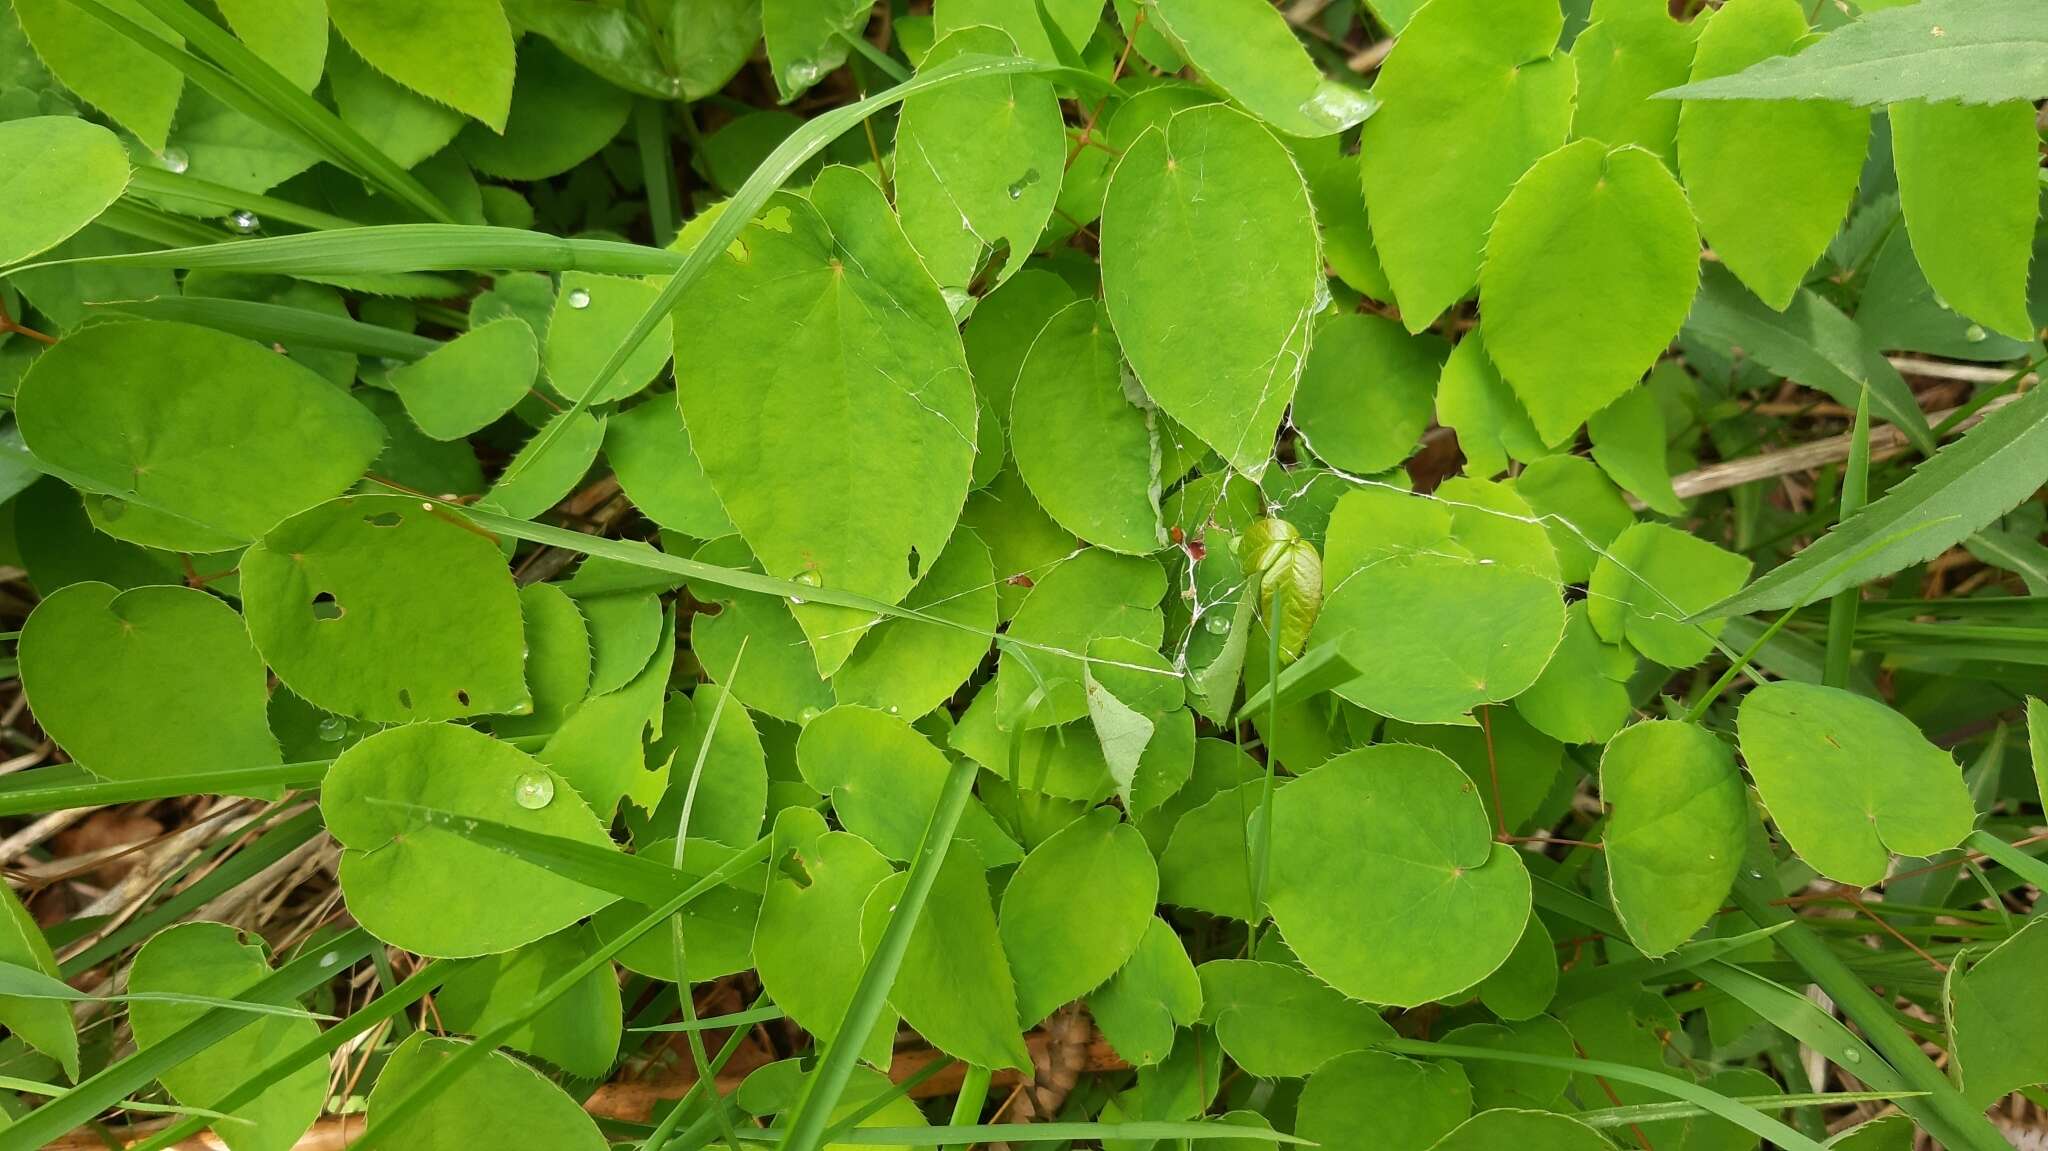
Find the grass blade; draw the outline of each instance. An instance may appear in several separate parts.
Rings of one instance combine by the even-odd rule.
[[[1821,1145],[1790,1127],[1694,1082],[1630,1065],[1591,1060],[1560,1058],[1516,1051],[1405,1039],[1390,1039],[1375,1045],[1383,1049],[1404,1054],[1514,1063],[1589,1074],[1654,1090],[1706,1110],[1711,1114],[1735,1124],[1788,1151],[1823,1151]]]
[[[953,834],[970,795],[977,769],[971,761],[961,759],[953,764],[914,859],[903,892],[891,914],[875,952],[866,965],[844,1017],[804,1091],[783,1146],[784,1151],[818,1151],[836,1105],[847,1084],[864,1039],[873,1031],[906,953],[912,933],[953,840]],[[948,1142],[963,1141],[953,1136]]]
[[[215,1009],[152,1046],[120,1059],[44,1106],[34,1110],[0,1131],[0,1151],[35,1151],[146,1086],[159,1075],[254,1022],[259,1017],[247,1011]],[[290,962],[242,994],[242,1001],[276,1004],[291,1002],[360,961],[381,945],[365,931],[356,928]]]
[[[166,776],[134,780],[78,781],[76,774],[61,768],[45,768],[22,772],[21,786],[0,790],[0,816],[39,814],[60,810],[202,794],[245,794],[277,788],[302,788],[318,785],[333,760],[322,760],[297,763]],[[45,783],[41,776],[44,771],[63,773]]]
[[[494,849],[593,888],[648,906],[656,906],[672,898],[679,891],[691,889],[699,880],[651,858],[438,809],[373,798],[367,801],[377,806],[400,809],[431,826]]]
[[[622,275],[651,275],[673,272],[683,258],[672,252],[619,241],[563,238],[526,230],[499,227],[432,224],[403,224],[347,228],[292,236],[264,237],[170,250],[42,261],[9,269],[7,273],[72,264],[88,264],[290,275],[304,278],[375,275],[440,271],[553,271],[576,270]]]
[[[442,346],[439,341],[379,325],[293,306],[230,299],[192,296],[167,296],[140,300],[95,302],[88,305],[96,312],[150,319],[178,321],[203,326],[265,343],[287,343],[407,361],[419,359]]]
[[[429,1102],[478,1060],[486,1057],[538,1013],[612,960],[619,951],[681,910],[696,899],[768,857],[771,839],[763,837],[681,892],[674,893],[651,912],[547,985],[520,1011],[474,1041],[427,1076],[414,1091],[378,1117],[381,1123],[369,1127],[360,1141],[353,1145],[358,1151],[367,1151],[383,1142],[384,1134],[397,1128],[405,1118]]]
[[[1848,686],[1853,659],[1853,640],[1861,596],[1861,588],[1851,587],[1836,593],[1830,603],[1823,684],[1843,689]],[[1870,456],[1870,428],[1869,393],[1865,392],[1858,404],[1852,433],[1851,450],[1842,475],[1838,523],[1853,518],[1867,503]]]

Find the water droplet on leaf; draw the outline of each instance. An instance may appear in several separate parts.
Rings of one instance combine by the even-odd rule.
[[[555,785],[552,776],[543,771],[533,771],[522,774],[515,783],[515,800],[523,809],[538,810],[547,807],[554,797]]]
[[[316,726],[316,734],[319,739],[326,742],[339,742],[347,733],[348,723],[342,717],[330,715],[321,719]]]
[[[801,58],[792,62],[785,71],[785,88],[791,90],[806,88],[817,81],[823,73],[821,66],[815,61]]]
[[[248,233],[256,231],[261,225],[260,219],[254,212],[244,209],[233,212],[228,221],[231,228],[239,233]]]
[[[1844,1059],[1850,1064],[1860,1063],[1862,1059],[1861,1053],[1855,1049],[1848,1049],[1844,1051]]]
[[[183,174],[189,167],[189,157],[182,149],[171,147],[164,150],[160,155],[160,160],[164,169],[174,173]]]
[[[567,295],[567,302],[571,308],[579,310],[587,308],[590,303],[590,294],[587,290],[579,288],[573,290]]]
[[[1205,623],[1206,629],[1209,633],[1219,635],[1225,634],[1231,629],[1231,619],[1220,613],[1209,615]]]
[[[1982,342],[1988,338],[1988,332],[1982,325],[1972,324],[1965,331],[1965,340],[1973,343]]]
[[[823,713],[815,706],[806,706],[799,711],[797,719],[800,726],[806,725]]]
[[[820,587],[822,582],[818,573],[813,569],[806,569],[796,574],[793,578],[793,582],[808,587]],[[788,597],[792,604],[801,604],[805,602],[804,597],[793,594]]]

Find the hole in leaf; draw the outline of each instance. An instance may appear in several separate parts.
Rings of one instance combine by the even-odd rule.
[[[455,694],[460,705],[466,707],[470,706],[470,698],[469,693],[465,690],[458,690]]]
[[[403,708],[410,709],[414,706],[412,700],[409,690],[401,688],[398,692],[398,701]]]
[[[390,527],[399,525],[403,518],[398,512],[384,512],[378,514],[364,517],[364,522],[373,526],[384,527]]]
[[[908,558],[908,574],[913,580],[919,577],[921,558],[917,549],[914,545],[909,549]]]
[[[344,610],[331,593],[323,591],[317,594],[310,603],[311,610],[315,618],[323,621],[339,619],[343,616]]]

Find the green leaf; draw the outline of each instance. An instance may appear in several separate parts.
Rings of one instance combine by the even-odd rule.
[[[1843,690],[1782,680],[1755,688],[1742,700],[1738,715],[1741,748],[1766,809],[1791,847],[1818,872],[1844,883],[1867,887],[1883,879],[1891,853],[1922,858],[1955,847],[1970,832],[1976,814],[1960,772],[1951,756],[1928,741],[1911,721],[1883,704]]]
[[[1280,790],[1274,797],[1270,905],[1283,937],[1311,972],[1348,996],[1372,1002],[1411,1007],[1476,985],[1505,961],[1521,936],[1530,901],[1528,876],[1513,848],[1493,842],[1475,786],[1448,758],[1430,750],[1400,745],[1380,745],[1346,752]],[[1460,944],[1425,966],[1410,961],[1435,939],[1456,938]]]
[[[1372,314],[1345,313],[1323,316],[1316,324],[1313,343],[1293,402],[1292,420],[1316,457],[1335,468],[1365,476],[1393,468],[1414,452],[1431,418],[1437,382],[1450,350],[1436,335],[1409,336],[1396,322]]]
[[[636,509],[662,527],[701,539],[713,539],[734,531],[692,447],[687,430],[675,405],[663,394],[612,416],[606,423],[604,455]]]
[[[582,960],[596,945],[596,936],[589,925],[579,925],[509,952],[483,958],[453,975],[436,996],[433,1004],[444,1026],[459,1033],[479,1036],[505,1023],[517,1023],[503,1046],[534,1056],[571,1073],[588,1077],[604,1076],[616,1059],[622,1031],[622,1009],[618,985],[609,971],[594,971],[568,993],[529,1016],[526,1009],[539,992]]]
[[[1637,666],[1634,656],[1624,646],[1604,643],[1589,619],[1586,601],[1568,605],[1564,637],[1538,679],[1512,702],[1515,710],[1536,729],[1561,742],[1583,744],[1604,743],[1618,733],[1633,713],[1627,685]]]
[[[1718,738],[1696,725],[1671,721],[1646,721],[1629,727],[1609,743],[1600,760],[1600,795],[1609,812],[1604,854],[1614,906],[1634,945],[1649,956],[1664,955],[1689,939],[1723,907],[1746,848],[1749,824],[1744,786],[1730,750]]]
[[[1132,368],[1152,402],[1245,474],[1256,478],[1271,457],[1273,435],[1290,400],[1306,353],[1313,316],[1325,287],[1306,186],[1285,147],[1259,123],[1225,106],[1210,105],[1179,111],[1163,129],[1149,129],[1126,151],[1109,184],[1102,216],[1104,300]],[[1201,325],[1186,324],[1186,315],[1205,315]]]
[[[1149,0],[1145,11],[1200,74],[1249,111],[1290,137],[1317,137],[1341,133],[1372,114],[1379,104],[1373,95],[1325,76],[1303,49],[1287,19],[1263,0]]]
[[[251,635],[274,671],[298,695],[329,712],[381,722],[407,722],[526,710],[531,706],[523,669],[523,629],[517,592],[494,541],[468,526],[406,497],[370,495],[336,499],[285,522],[248,551],[242,562],[242,591]]]
[[[1815,292],[1800,289],[1790,296],[1788,305],[1774,311],[1741,286],[1727,269],[1708,264],[1703,270],[1703,286],[1686,321],[1686,330],[1695,336],[1740,347],[1745,356],[1797,383],[1826,393],[1853,410],[1867,393],[1873,415],[1899,428],[1921,452],[1931,455],[1937,448],[1933,433],[1909,386],[1860,326]]]
[[[341,121],[401,167],[416,166],[452,141],[466,122],[459,112],[414,93],[370,66],[337,36],[329,53],[327,71],[329,90]]]
[[[1626,644],[1645,658],[1672,668],[1689,667],[1705,658],[1714,648],[1723,620],[1693,618],[1741,586],[1751,568],[1750,560],[1689,533],[1663,524],[1642,523],[1625,530],[1600,557],[1588,586],[1588,616],[1600,638],[1610,644]]]
[[[398,0],[327,0],[334,27],[372,68],[410,89],[460,111],[501,133],[505,131],[514,87],[515,55],[512,33],[501,6],[493,0],[459,0],[420,6]]]
[[[1097,989],[1131,958],[1153,919],[1159,885],[1158,871],[1141,835],[1112,809],[1097,808],[1035,847],[1014,872],[1004,890],[999,913],[999,934],[1015,980],[1019,1018],[1024,1027],[1034,1026],[1060,1006]]]
[[[806,722],[796,749],[798,767],[813,791],[832,796],[834,812],[842,826],[865,839],[891,860],[910,860],[944,788],[949,765],[945,755],[901,718],[868,708],[841,704]],[[988,866],[999,866],[1022,859],[1022,853],[982,809],[970,803],[958,835],[978,848],[980,857]]]
[[[667,101],[680,95],[681,82],[670,75],[654,30],[640,16],[652,9],[629,9],[579,3],[574,0],[506,0],[506,11],[515,28],[544,36],[567,57],[621,89]],[[705,13],[712,24],[707,40],[727,31],[720,26],[724,13]],[[680,18],[696,5],[671,5]],[[759,39],[758,13],[753,14],[752,39]],[[692,90],[686,98],[698,99],[709,93]],[[687,18],[676,20],[684,33],[689,31]],[[526,79],[523,70],[515,81],[515,101],[518,94],[518,80]]]
[[[1435,1151],[1491,1151],[1512,1146],[1522,1151],[1609,1151],[1612,1145],[1595,1130],[1566,1115],[1535,1111],[1513,1110],[1489,1110],[1474,1116],[1460,1125],[1434,1145]]]
[[[2031,99],[1982,106],[1900,103],[1888,109],[1901,206],[1914,255],[1933,290],[1955,310],[1993,330],[2021,340],[2033,339],[2036,327],[2027,302],[2028,265],[2039,208],[2039,140]],[[2048,71],[2048,42],[2042,48],[2044,71]]]
[[[1540,529],[1529,523],[1549,571],[1523,566],[1513,552],[1492,552],[1460,538],[1450,509],[1443,504],[1388,491],[1365,489],[1348,494],[1333,514],[1324,569],[1326,600],[1308,641],[1311,648],[1334,642],[1358,675],[1336,689],[1340,696],[1374,712],[1415,723],[1459,722],[1473,706],[1512,699],[1535,681],[1561,638],[1565,620],[1554,555]],[[1483,525],[1497,518],[1482,511],[1470,511],[1471,522]]]
[[[1541,1015],[1557,996],[1560,974],[1557,946],[1541,915],[1532,912],[1516,947],[1503,964],[1478,985],[1477,991],[1481,1002],[1503,1020],[1518,1021],[1533,1019]]]
[[[1825,37],[1801,53],[1766,59],[1735,75],[1686,85],[1659,95],[1690,100],[1832,100],[1867,106],[1919,100],[1990,104],[2017,99],[2034,100],[2048,94],[2048,37],[2030,0],[1923,0],[1871,13]]]
[[[1636,385],[1681,328],[1698,284],[1698,238],[1684,192],[1655,156],[1635,146],[1608,151],[1597,141],[1580,140],[1546,156],[1516,182],[1487,237],[1485,265],[1479,276],[1488,351],[1547,441],[1562,441],[1584,420]]]
[[[514,457],[478,505],[520,519],[535,519],[567,497],[590,469],[604,441],[606,421],[587,412],[566,409],[551,417]]]
[[[1682,105],[1678,129],[1679,165],[1702,232],[1724,265],[1774,310],[1784,311],[1808,272],[1836,234],[1856,192],[1870,131],[1868,113],[1823,103],[1687,102]],[[1733,74],[1771,56],[1794,51],[1809,38],[1806,14],[1797,0],[1737,0],[1718,9],[1706,23],[1690,73],[1694,84]],[[1755,210],[1764,201],[1772,205],[1769,213]]]
[[[243,994],[272,973],[261,945],[247,942],[241,932],[222,923],[184,922],[158,933],[138,952],[128,974],[129,990],[138,994],[196,994],[225,997]],[[266,1015],[157,1077],[173,1098],[191,1107],[213,1107],[242,1082],[251,1070],[318,1037],[320,1027],[311,1019]],[[217,1133],[231,1151],[281,1151],[291,1148],[321,1114],[327,1087],[326,1067],[311,1062],[268,1088],[257,1100],[232,1109],[233,1120],[217,1125]],[[148,1050],[208,1014],[204,1006],[145,1000],[131,1004],[129,1015],[138,1048]]]
[[[995,681],[998,722],[1011,725],[1021,719],[1034,728],[1080,720],[1087,715],[1082,662],[1091,641],[1117,635],[1158,648],[1165,626],[1160,604],[1167,591],[1165,572],[1155,560],[1115,555],[1099,548],[1077,550],[1050,570],[1038,575],[1030,594],[1011,621]],[[1042,685],[1044,697],[1026,716],[1019,714]]]
[[[135,780],[192,773],[224,766],[244,769],[281,762],[266,716],[266,680],[262,663],[238,614],[210,593],[180,586],[143,587],[120,592],[108,584],[88,582],[63,587],[38,604],[21,631],[20,670],[37,723],[79,763],[104,780]]]
[[[119,198],[129,181],[128,159],[116,136],[102,127],[75,118],[51,116],[12,120],[0,125],[0,178],[0,195],[12,206],[4,232],[0,232],[0,266],[15,263],[47,250],[77,232]]]
[[[1487,813],[1489,826],[1518,831],[1536,815],[1554,790],[1564,767],[1564,750],[1559,743],[1537,730],[1511,709],[1486,708],[1482,723],[1468,726],[1434,724],[1418,726],[1391,719],[1383,730],[1381,742],[1410,743],[1433,749],[1451,757],[1474,785]]]
[[[318,85],[324,70],[329,40],[326,4],[317,0],[215,0],[230,28],[254,53],[304,91],[310,92]]]
[[[1600,140],[1612,146],[1635,145],[1654,154],[1669,167],[1674,167],[1680,120],[1679,105],[1651,98],[1655,93],[1685,81],[1694,65],[1696,43],[1703,22],[1680,23],[1652,5],[1638,4],[1631,8],[1608,6],[1574,41],[1570,51],[1578,82],[1572,125],[1574,137]]]
[[[913,586],[907,556],[938,557],[964,500],[973,463],[975,411],[964,355],[949,310],[871,179],[837,166],[821,174],[811,200],[778,199],[685,294],[681,305],[699,318],[677,327],[678,394],[694,447],[725,509],[770,574],[897,603]],[[839,669],[872,619],[861,612],[806,602],[795,609],[825,675]],[[763,405],[791,414],[787,420],[759,420]]]
[[[1408,330],[1418,333],[1475,287],[1496,212],[1531,164],[1566,141],[1576,80],[1570,58],[1554,51],[1563,26],[1559,6],[1546,0],[1439,0],[1416,11],[1382,68],[1374,89],[1386,107],[1362,126],[1360,146],[1363,185],[1375,244]]]
[[[1012,970],[1005,956],[983,866],[971,842],[956,843],[940,867],[889,992],[889,1002],[932,1046],[976,1067],[1029,1069],[1032,1059],[1022,1040]],[[910,872],[885,877],[868,896],[862,915],[864,951],[875,953],[891,913],[903,898]]]
[[[1746,614],[1814,602],[1940,554],[2030,497],[2048,478],[2048,393],[2036,388],[1986,416],[1982,423],[1926,461],[1882,497],[1740,591],[1705,609],[1716,616]]]
[[[787,104],[844,63],[849,49],[845,36],[860,34],[868,21],[872,6],[869,0],[762,0],[761,21],[770,65],[782,102]]]
[[[1587,420],[1594,459],[1615,482],[1641,499],[1646,506],[1662,515],[1681,516],[1685,508],[1673,489],[1667,461],[1667,434],[1662,406],[1655,392],[1641,388],[1629,391]]]
[[[648,748],[647,763],[658,764],[675,759],[668,772],[669,790],[651,814],[655,827],[673,827],[680,821],[683,794],[700,748],[706,758],[692,807],[688,836],[691,841],[711,840],[738,850],[759,838],[770,788],[766,756],[751,714],[731,698],[719,705],[725,689],[707,683],[688,696],[676,692],[668,697],[660,723],[660,737]]]
[[[1368,1005],[1352,1001],[1307,973],[1285,964],[1244,960],[1214,960],[1196,968],[1202,987],[1202,1020],[1212,1026],[1225,1052],[1248,1074],[1264,1078],[1296,1078],[1310,1074],[1338,1055],[1366,1047],[1393,1035],[1392,1028]]]
[[[1109,981],[1086,997],[1089,1014],[1113,1049],[1126,1061],[1141,1067],[1158,1065],[1172,1049],[1176,1028],[1194,1025],[1202,1009],[1202,987],[1196,971],[1174,929],[1165,921],[1155,917],[1150,920],[1134,953]]]
[[[0,996],[0,1022],[28,1045],[58,1061],[67,1077],[76,1083],[80,1071],[77,1033],[69,1005],[63,1001],[19,996]],[[10,885],[0,884],[0,955],[0,961],[38,972],[50,979],[61,979],[61,970],[42,931]]]
[[[469,123],[456,140],[461,154],[477,171],[508,180],[540,180],[563,174],[598,153],[621,131],[632,111],[631,95],[580,66],[545,39],[530,36],[518,51],[517,77],[507,115],[501,124]]]
[[[723,870],[740,869],[695,898],[678,917],[687,939],[686,973],[681,982],[701,982],[733,974],[751,967],[755,927],[759,917],[766,874],[758,856],[705,839],[688,840],[680,866],[672,868],[662,861],[675,860],[675,841],[672,836],[641,842],[636,856],[615,855],[613,859],[632,860],[667,873],[671,890],[676,882],[699,884]],[[669,930],[645,932],[627,941],[625,937],[653,911],[649,904],[626,897],[598,911],[591,921],[597,942],[622,943],[616,958],[625,969],[665,982],[678,982],[676,956]],[[580,954],[589,955],[593,948],[585,945]]]
[[[184,551],[217,551],[250,541],[288,517],[342,492],[357,481],[381,447],[384,432],[375,417],[313,372],[255,343],[180,322],[142,322],[100,325],[74,333],[38,358],[16,392],[16,416],[28,447],[49,469],[87,492],[88,507],[100,529],[132,542]]]
[[[67,0],[12,0],[14,14],[38,56],[64,86],[135,134],[152,152],[163,153],[183,85],[183,74],[159,57],[123,37]],[[184,41],[142,10],[135,0],[112,0],[112,10],[162,36],[174,46]]]
[[[824,1044],[833,1044],[862,975],[861,914],[868,895],[895,870],[866,840],[848,832],[827,830],[822,817],[805,808],[786,809],[777,820],[771,866],[754,938],[754,963],[764,988],[789,1015]],[[861,1059],[878,1066],[887,1066],[896,1027],[894,1013],[886,1013],[861,1045]]]
[[[663,320],[610,379],[601,391],[590,392],[612,352],[628,335],[638,319],[660,295],[659,285],[645,280],[573,271],[564,273],[548,325],[544,361],[548,381],[560,395],[573,397],[589,395],[592,404],[626,399],[648,386],[668,363],[672,346],[670,321]]]
[[[1943,993],[1955,1076],[1972,1105],[1989,1104],[2015,1090],[2048,1081],[2048,998],[2041,990],[2039,974],[2048,958],[2048,931],[2040,920],[2031,922],[1980,958],[1967,951],[1951,969]]]
[[[344,847],[339,872],[352,914],[382,940],[421,954],[457,957],[504,952],[552,934],[617,898],[429,822],[407,810],[405,805],[435,809],[604,848],[612,846],[608,834],[567,782],[518,749],[460,725],[412,724],[387,730],[356,744],[335,761],[322,786],[321,807],[329,831]],[[518,899],[478,899],[479,891],[518,891]]]
[[[429,1085],[426,1080],[471,1045],[460,1040],[432,1037],[422,1030],[407,1037],[393,1053],[378,1076],[367,1103],[367,1130],[411,1151],[452,1151],[477,1145],[473,1140],[504,1147],[533,1146],[569,1151],[603,1151],[608,1145],[597,1124],[566,1092],[535,1070],[503,1052],[489,1052],[445,1085]],[[378,1120],[416,1090],[433,1090],[437,1092],[397,1122]]]
[[[615,690],[587,698],[574,708],[535,757],[572,784],[599,818],[607,820],[627,797],[644,810],[655,807],[671,776],[666,756],[651,761],[642,741],[652,724],[654,735],[662,735],[663,700],[675,658],[674,614],[670,611],[662,616],[662,626],[651,657],[631,680]],[[743,844],[757,837],[759,817],[745,830]]]
[[[958,526],[944,548],[903,601],[904,606],[955,626],[904,618],[885,619],[867,632],[834,677],[831,688],[840,702],[878,708],[913,719],[927,714],[944,703],[965,683],[985,658],[997,623],[998,590],[989,550],[971,529]]]
[[[981,299],[968,319],[962,337],[976,391],[994,407],[1003,428],[1009,424],[1011,400],[1019,371],[1035,340],[1054,315],[1080,298],[1068,280],[1044,268],[1033,266],[1018,271]],[[984,440],[981,452],[989,455],[991,440]],[[979,428],[978,432],[986,438],[995,429]]]
[[[995,285],[1023,266],[1050,218],[1061,187],[1066,144],[1059,106],[1051,81],[1038,75],[992,76],[914,95],[904,101],[897,127],[896,202],[904,232],[942,288],[964,292],[988,253],[1001,246],[1008,250]],[[946,34],[925,57],[926,68],[963,54],[1010,55],[1018,51],[1008,35],[994,28],[973,27]]]
[[[1302,1089],[1296,1112],[1295,1133],[1319,1144],[1327,1151],[1427,1151],[1472,1113],[1472,1089],[1457,1062],[1412,1059],[1377,1050],[1359,1050],[1329,1060],[1314,1071]]]
[[[1437,387],[1436,410],[1439,422],[1455,431],[1468,475],[1488,478],[1506,470],[1510,458],[1531,465],[1549,453],[1528,414],[1487,354],[1481,329],[1474,329],[1463,338],[1446,359]]]
[[[1018,370],[1013,399],[1008,405],[1011,445],[1019,475],[1048,514],[1071,533],[1112,551],[1142,555],[1157,551],[1167,543],[1160,519],[1160,416],[1140,392],[1128,384],[1120,349],[1104,308],[1093,300],[1076,302],[1055,314],[1040,332]]]
[[[519,588],[525,648],[525,674],[533,709],[527,714],[496,717],[491,724],[493,732],[503,737],[552,733],[566,716],[588,694],[591,670],[590,626],[569,595],[557,584],[533,583]]]
[[[1254,764],[1251,780],[1189,797],[1191,806],[1172,821],[1170,834],[1159,856],[1162,902],[1248,922],[1263,915],[1253,905],[1250,889],[1247,826],[1258,808],[1263,785]],[[1277,780],[1276,797],[1293,786],[1288,779]]]
[[[483,323],[413,363],[393,369],[385,378],[421,430],[436,440],[454,440],[473,434],[502,416],[529,393],[539,369],[538,349],[532,328],[514,317],[507,316]]]

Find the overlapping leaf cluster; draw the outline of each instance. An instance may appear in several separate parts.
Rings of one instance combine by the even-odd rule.
[[[1818,1147],[1824,1106],[1895,1107],[1842,1145],[2001,1146],[1982,1107],[2048,1075],[2040,933],[2011,894],[2045,873],[2015,839],[2040,805],[2001,723],[2047,684],[2030,595],[1906,600],[1921,564],[1964,554],[2048,588],[2035,495],[2048,475],[2048,392],[1989,387],[1935,420],[1887,351],[1988,365],[2041,361],[2039,125],[2048,46],[2029,0],[1843,5],[1737,0],[1676,20],[1661,0],[1391,0],[1277,8],[1261,0],[598,3],[593,0],[8,0],[0,14],[0,356],[10,545],[39,601],[18,632],[18,673],[35,721],[70,761],[0,781],[0,812],[28,814],[139,798],[249,796],[256,811],[211,893],[307,846],[328,853],[347,920],[280,956],[178,895],[140,917],[43,929],[9,897],[0,1008],[23,1079],[77,1082],[0,1131],[0,1148],[35,1146],[139,1092],[191,1113],[149,1146],[210,1124],[234,1151],[286,1149],[328,1111],[366,1109],[369,1146],[688,1147],[761,1138],[812,1151],[860,1124],[903,1146],[1034,1140],[1393,1148]],[[1673,475],[1771,443],[1780,380],[1858,416],[1821,482],[1783,501]],[[668,1030],[699,1087],[643,1124],[600,1127],[579,1104]],[[64,982],[111,961],[130,1004],[119,1044],[82,1036]],[[887,1076],[908,1032],[966,1070],[948,1117]],[[374,950],[382,998],[322,1028],[302,998]],[[770,1023],[793,1055],[711,1091],[750,1023]],[[1875,943],[1782,906],[1808,885],[1883,925]],[[1324,57],[1356,25],[1396,38],[1369,76]],[[332,1094],[325,1061],[360,1035],[378,1069]],[[1871,1091],[1808,1097],[1803,1047]],[[1078,1086],[1064,1061],[1092,1025],[1113,1060]],[[702,1021],[692,987],[744,989],[748,1011]],[[1856,590],[1892,576],[1890,608]],[[1814,983],[1855,1029],[1800,994]]]

